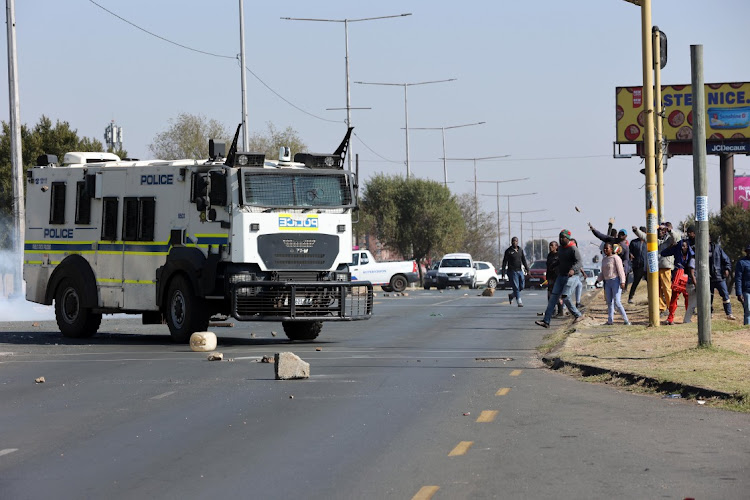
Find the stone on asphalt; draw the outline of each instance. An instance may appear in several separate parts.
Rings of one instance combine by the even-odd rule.
[[[207,360],[210,361],[222,361],[223,359],[223,353],[212,353],[208,355]]]
[[[279,353],[275,353],[275,376],[277,380],[302,379],[310,377],[310,365],[293,353],[289,352],[281,352]]]
[[[196,332],[191,335],[190,340],[190,347],[192,351],[199,352],[209,352],[215,350],[217,346],[217,337],[213,332],[206,331],[202,332]]]

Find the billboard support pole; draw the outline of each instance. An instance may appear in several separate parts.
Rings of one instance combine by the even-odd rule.
[[[652,29],[653,53],[655,104],[656,108],[655,115],[656,141],[656,157],[655,162],[657,190],[657,212],[659,225],[665,222],[664,209],[664,201],[663,160],[664,151],[663,144],[663,114],[662,101],[661,78],[661,62],[660,58],[661,50],[661,40],[659,28],[655,26]]]
[[[720,206],[722,210],[727,206],[734,206],[734,155],[731,153],[723,153],[719,155],[720,161],[720,174],[721,178],[720,182],[721,200]]]
[[[657,196],[655,168],[654,106],[653,83],[653,58],[651,28],[651,0],[641,0],[642,46],[643,72],[644,133],[645,173],[646,180],[645,191],[646,224],[647,230],[648,274],[647,288],[648,294],[649,326],[656,327],[660,326],[658,296],[659,298],[658,267],[657,212]]]

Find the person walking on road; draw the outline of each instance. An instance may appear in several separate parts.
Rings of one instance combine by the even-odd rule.
[[[525,285],[525,277],[523,268],[527,274],[529,268],[523,250],[519,246],[517,237],[511,238],[511,246],[505,251],[502,263],[502,273],[505,274],[507,269],[507,275],[511,282],[512,290],[508,297],[511,305],[514,297],[516,299],[518,307],[523,307],[521,296],[521,290],[523,290]]]
[[[602,260],[601,271],[596,281],[603,281],[604,285],[605,297],[608,308],[608,316],[607,325],[612,325],[614,317],[614,309],[617,308],[626,325],[630,324],[626,313],[621,301],[621,293],[625,288],[625,275],[622,261],[618,255],[614,254],[613,245],[610,243],[605,243],[604,252],[605,256]]]
[[[559,256],[558,252],[559,244],[555,241],[551,241],[549,244],[549,251],[546,263],[547,297],[549,301],[557,276],[557,272],[559,265]],[[563,316],[563,306],[562,301],[558,298],[556,310],[557,310],[556,316],[561,317]]]
[[[583,316],[571,301],[572,281],[577,279],[577,275],[582,267],[581,255],[577,246],[571,242],[571,232],[564,229],[559,233],[559,258],[558,273],[553,290],[552,289],[543,320],[534,323],[545,328],[549,328],[552,315],[557,305],[557,301],[562,297],[564,303],[567,308],[575,318],[574,323],[581,321]]]
[[[710,284],[711,302],[713,306],[714,290],[718,289],[723,302],[723,306],[727,319],[736,321],[736,317],[732,314],[732,309],[729,290],[725,279],[729,277],[732,268],[730,259],[724,250],[716,241],[715,235],[709,234],[709,262]]]
[[[665,256],[662,252],[671,247],[683,236],[678,231],[674,230],[670,222],[666,222],[658,227],[657,233],[658,241],[658,250],[659,254],[658,261],[659,293],[659,308],[662,315],[667,313],[668,307],[671,301],[672,291],[672,272],[674,265],[674,258],[671,254]],[[635,234],[642,240],[647,242],[647,237],[646,233],[635,226],[632,227]]]
[[[629,249],[632,273],[633,273],[633,281],[630,287],[628,301],[629,305],[634,303],[634,297],[637,287],[640,282],[646,275],[646,254],[647,250],[646,241],[636,234],[637,237],[630,242]],[[646,227],[642,227],[640,228],[641,233],[646,231]]]
[[[744,248],[745,256],[738,260],[735,266],[735,273],[734,280],[737,299],[743,304],[744,312],[744,325],[750,325],[750,243]]]

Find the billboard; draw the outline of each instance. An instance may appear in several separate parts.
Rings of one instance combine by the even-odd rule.
[[[750,209],[750,176],[734,176],[734,204],[739,205],[746,209]]]
[[[720,83],[718,84],[706,84],[704,88],[706,108],[706,138],[710,141],[734,141],[750,138],[750,83]],[[693,134],[692,97],[692,85],[663,85],[662,90],[662,98],[664,115],[662,119],[664,136],[667,141],[692,141]],[[616,143],[636,143],[643,142],[645,124],[642,87],[616,87]]]

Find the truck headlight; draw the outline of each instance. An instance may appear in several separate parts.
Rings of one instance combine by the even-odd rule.
[[[350,273],[344,272],[336,272],[335,275],[335,280],[339,282],[346,282],[350,281]]]
[[[247,273],[243,273],[241,274],[234,274],[229,277],[229,283],[232,284],[242,283],[254,281],[256,280],[256,275]]]

